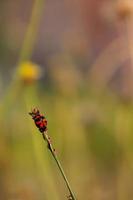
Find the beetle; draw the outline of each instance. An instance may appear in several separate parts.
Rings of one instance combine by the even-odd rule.
[[[36,108],[35,108],[30,112],[28,113],[31,115],[33,120],[34,120],[35,124],[41,133],[47,131],[47,121],[44,115],[40,114],[40,111]]]

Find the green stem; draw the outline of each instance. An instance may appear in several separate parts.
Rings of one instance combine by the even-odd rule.
[[[48,148],[50,151],[54,159],[55,160],[58,167],[61,173],[63,178],[70,193],[71,200],[76,200],[76,198],[71,188],[69,181],[68,181],[64,171],[58,158],[54,148],[53,147],[50,140],[49,136],[45,133],[43,132],[42,134],[45,141],[47,142]]]
[[[32,52],[35,42],[38,28],[40,19],[42,14],[44,0],[34,0],[34,2],[33,6],[30,20],[26,34],[24,40],[20,55],[19,61],[18,65],[22,62],[30,58],[32,53]]]
[[[44,0],[34,0],[33,7],[31,13],[31,15],[27,30],[25,35],[20,54],[19,59],[17,66],[16,72],[14,74],[13,80],[9,86],[8,87],[6,93],[4,97],[3,102],[8,101],[10,101],[10,99],[13,95],[12,96],[13,91],[16,92],[14,88],[16,88],[20,83],[19,84],[18,74],[18,70],[22,62],[30,59],[33,49],[36,39],[37,32],[40,20],[42,13],[43,8]],[[14,100],[13,98],[12,102]],[[1,106],[0,108],[1,110]],[[4,104],[5,106],[5,103]],[[3,104],[2,105],[3,107]]]

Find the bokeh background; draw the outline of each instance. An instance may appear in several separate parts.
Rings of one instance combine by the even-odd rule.
[[[133,0],[35,0],[0,0],[0,102],[0,200],[54,200],[67,199],[68,191],[54,161],[47,149],[46,145],[28,113],[32,108],[37,107],[46,115],[48,122],[48,131],[72,187],[75,192],[78,199],[93,200],[133,200],[133,194],[133,76]]]

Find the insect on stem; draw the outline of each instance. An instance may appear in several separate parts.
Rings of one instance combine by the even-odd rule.
[[[41,115],[39,110],[35,108],[29,113],[31,115],[33,120],[34,120],[35,124],[39,130],[42,134],[44,140],[46,141],[48,149],[50,150],[51,154],[53,157],[59,169],[68,189],[70,194],[68,198],[70,200],[76,200],[76,198],[71,188],[69,181],[68,181],[61,164],[59,160],[56,152],[55,149],[54,149],[49,136],[48,137],[47,128],[47,121],[45,117],[43,116],[45,115]]]

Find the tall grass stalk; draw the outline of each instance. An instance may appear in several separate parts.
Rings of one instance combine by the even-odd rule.
[[[50,151],[59,169],[63,178],[70,193],[69,199],[74,200],[76,200],[76,198],[74,194],[70,185],[69,181],[68,181],[63,169],[59,160],[56,153],[55,149],[53,147],[49,137],[48,134],[47,135],[44,131],[42,134],[44,140],[47,142],[48,148]]]
[[[58,200],[59,198],[59,196],[56,185],[53,179],[51,166],[48,161],[48,156],[45,152],[45,155],[43,150],[40,150],[40,146],[42,143],[40,137],[37,137],[35,129],[31,125],[31,123],[28,124],[30,125],[29,128],[31,133],[32,133],[30,137],[31,137],[33,152],[37,168],[38,172],[39,179],[42,184],[41,183],[41,188],[42,194],[46,195],[45,196],[46,199],[49,199],[51,196],[51,199]],[[37,90],[37,85],[32,85],[31,87],[25,88],[24,97],[24,102],[26,110],[27,113],[29,109],[29,107],[34,107],[32,106],[40,104],[40,99],[38,99]],[[45,186],[46,188],[45,193],[42,192],[44,192],[44,186],[42,185],[47,185]],[[45,156],[45,160],[44,159]]]
[[[34,46],[35,42],[38,29],[40,20],[42,14],[44,2],[44,0],[34,0],[34,2],[33,6],[30,20],[24,40],[20,54],[20,56],[18,65],[19,67],[19,64],[22,64],[20,63],[26,60],[29,60],[33,51]]]
[[[22,62],[29,60],[31,58],[31,54],[32,54],[36,38],[37,32],[39,25],[40,19],[42,14],[44,2],[44,0],[34,0],[33,7],[31,13],[31,15],[26,33],[24,37],[24,39],[20,53],[20,54],[16,70],[14,73],[13,79],[11,83],[9,85],[3,98],[1,102],[1,104],[0,109],[6,107],[8,107],[7,105],[10,101],[10,105],[13,103],[16,97],[20,90],[21,86],[20,78],[18,75],[18,71],[20,66]]]
[[[33,108],[31,112],[29,112],[29,115],[31,115],[34,122],[38,129],[41,133],[43,137],[44,140],[46,141],[48,149],[50,150],[51,154],[53,157],[58,167],[65,182],[70,194],[68,197],[69,200],[76,200],[76,198],[67,179],[63,169],[60,163],[55,150],[52,145],[51,140],[47,132],[47,121],[45,117],[43,116],[45,115],[40,114],[40,112],[37,108]]]

